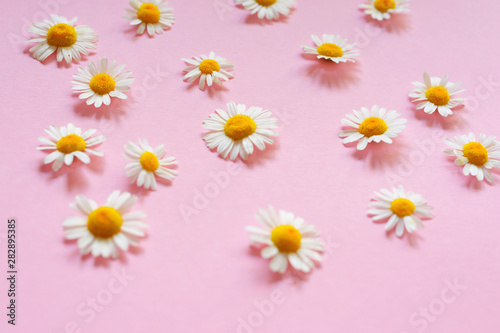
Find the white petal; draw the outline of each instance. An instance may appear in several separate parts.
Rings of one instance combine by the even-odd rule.
[[[269,266],[272,272],[286,273],[285,272],[287,268],[288,262],[286,255],[282,254],[283,253],[278,253],[270,262]]]
[[[262,249],[261,253],[261,257],[265,259],[267,259],[273,257],[279,253],[278,249],[274,246],[269,246]]]
[[[400,237],[403,235],[405,227],[404,223],[401,219],[400,222],[397,224],[396,229],[396,234],[399,238]]]

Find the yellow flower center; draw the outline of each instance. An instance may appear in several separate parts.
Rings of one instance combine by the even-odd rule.
[[[48,44],[52,46],[59,47],[65,47],[73,45],[76,42],[77,36],[76,32],[73,26],[64,23],[60,23],[53,26],[48,30],[46,39]]]
[[[90,233],[96,237],[105,238],[109,238],[120,232],[123,221],[121,216],[119,212],[115,209],[107,206],[103,206],[98,208],[90,213],[88,217],[87,223],[87,227]]]
[[[137,18],[143,22],[145,23],[149,23],[154,24],[159,22],[160,18],[160,11],[156,5],[149,3],[143,3],[140,7],[137,13]]]
[[[342,49],[338,45],[330,43],[325,43],[318,47],[317,51],[319,55],[335,58],[336,57],[342,57],[343,53]]]
[[[159,165],[159,161],[155,154],[154,154],[150,152],[145,152],[141,155],[140,159],[140,163],[143,169],[147,171],[152,172],[156,171]]]
[[[65,154],[69,154],[76,151],[84,151],[86,147],[86,143],[84,139],[83,139],[79,136],[75,134],[70,134],[70,135],[63,137],[59,139],[56,145],[57,150]]]
[[[282,225],[273,229],[271,233],[271,239],[274,244],[280,252],[290,253],[288,252],[295,252],[299,250],[301,245],[301,239],[302,237],[299,231],[294,227],[290,225]]]
[[[266,7],[268,7],[276,3],[278,1],[276,0],[255,0],[255,2],[256,2],[260,5]]]
[[[396,8],[396,4],[394,0],[377,0],[374,2],[374,6],[379,12],[384,13],[391,9],[395,9]]]
[[[487,150],[481,143],[477,142],[471,142],[464,145],[463,150],[464,156],[468,159],[470,163],[475,165],[477,166],[481,166],[485,164],[488,160],[488,154]]]
[[[220,70],[220,66],[218,62],[214,60],[210,59],[206,59],[201,62],[199,66],[199,70],[204,74],[206,75],[210,74],[214,71],[218,72]]]
[[[246,115],[235,115],[228,120],[225,125],[224,129],[225,135],[234,140],[237,141],[247,137],[254,133],[257,127],[255,121],[250,117]]]
[[[115,80],[109,74],[105,73],[99,73],[94,76],[91,80],[89,84],[91,90],[100,95],[104,95],[107,94],[115,89]]]
[[[374,135],[379,135],[384,134],[387,130],[388,128],[386,122],[382,119],[378,117],[367,117],[360,125],[358,131],[366,137],[370,137]]]
[[[407,216],[412,215],[415,209],[415,206],[412,201],[403,198],[399,198],[392,201],[390,209],[395,214],[399,217],[403,217]]]
[[[426,96],[427,100],[436,105],[439,106],[447,105],[448,101],[449,103],[450,97],[448,92],[445,87],[439,86],[433,86],[435,87],[430,87],[426,92]]]

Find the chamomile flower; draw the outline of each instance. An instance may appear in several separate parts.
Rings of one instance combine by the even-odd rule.
[[[443,150],[447,156],[455,157],[455,164],[458,166],[463,166],[463,172],[465,176],[470,175],[475,176],[480,182],[484,179],[491,183],[495,180],[490,170],[493,168],[500,168],[500,143],[494,136],[488,137],[484,134],[480,134],[478,141],[472,132],[467,135],[456,136],[454,139],[445,138],[445,143],[452,148]]]
[[[336,63],[344,63],[348,61],[355,62],[355,58],[359,57],[359,50],[354,48],[355,43],[351,44],[347,44],[347,39],[343,39],[338,35],[333,35],[323,34],[322,39],[321,39],[316,35],[311,35],[312,40],[316,45],[316,47],[302,46],[304,52],[308,54],[312,54],[316,55],[318,59],[323,59],[330,60]]]
[[[428,205],[426,199],[419,194],[414,193],[410,191],[406,192],[402,185],[391,190],[386,189],[382,189],[378,192],[374,192],[375,196],[370,203],[371,208],[368,210],[368,214],[373,215],[371,220],[376,221],[388,219],[385,226],[386,232],[396,227],[396,234],[399,238],[403,235],[405,228],[407,232],[412,233],[417,229],[424,228],[421,218],[432,218],[431,210],[434,208]]]
[[[388,143],[392,143],[392,138],[396,137],[406,126],[407,119],[397,118],[401,115],[396,111],[392,110],[387,112],[385,108],[380,108],[375,104],[370,111],[366,107],[362,107],[361,111],[353,110],[353,114],[346,114],[346,118],[341,119],[341,124],[355,128],[353,129],[342,130],[338,136],[344,138],[343,143],[345,144],[358,141],[357,150],[364,150],[369,142],[374,142],[378,143],[382,141]]]
[[[368,0],[369,3],[364,3],[360,4],[360,8],[362,8],[366,14],[371,15],[372,18],[381,21],[385,19],[389,19],[392,14],[407,12],[409,11],[409,0]]]
[[[233,101],[227,104],[227,112],[221,109],[217,109],[215,113],[211,114],[204,122],[203,127],[211,131],[203,136],[203,138],[210,149],[217,148],[217,152],[225,159],[229,156],[230,160],[235,160],[240,155],[242,159],[246,160],[249,155],[253,153],[254,149],[254,145],[261,150],[265,150],[265,144],[274,144],[272,137],[279,135],[274,129],[278,127],[276,118],[271,118],[271,112],[258,107],[251,107],[247,109],[245,105],[241,104],[236,105]]]
[[[125,151],[124,156],[132,161],[126,165],[125,169],[127,170],[126,174],[129,178],[131,183],[136,182],[137,186],[141,187],[142,186],[147,189],[156,190],[158,186],[154,175],[172,181],[178,173],[177,171],[169,168],[169,166],[178,164],[174,157],[165,157],[166,151],[163,144],[159,144],[153,149],[145,139],[139,139],[139,146],[132,142],[128,142],[124,147]]]
[[[242,5],[246,10],[250,11],[251,15],[256,14],[260,20],[261,19],[276,20],[280,18],[280,14],[285,16],[290,14],[291,10],[295,5],[295,1],[291,0],[235,0],[236,5]]]
[[[186,73],[183,79],[190,83],[195,81],[196,79],[200,78],[199,83],[199,87],[202,91],[205,86],[205,82],[210,87],[214,82],[222,86],[222,81],[230,81],[228,80],[235,77],[229,71],[235,67],[232,63],[221,57],[215,56],[215,52],[210,52],[208,58],[205,54],[198,57],[192,57],[195,59],[181,59],[189,65],[184,70]]]
[[[70,217],[64,220],[63,225],[66,238],[70,240],[76,239],[79,248],[82,255],[90,253],[95,257],[101,256],[105,258],[111,257],[116,258],[119,254],[119,249],[127,251],[130,245],[135,246],[139,246],[139,237],[143,237],[145,233],[143,229],[149,227],[146,223],[140,220],[146,217],[146,213],[139,211],[129,212],[130,208],[137,202],[137,197],[126,192],[114,191],[108,198],[105,206],[98,206],[93,200],[89,199],[82,195],[78,195],[75,202],[71,203],[70,207],[84,216],[82,217]]]
[[[74,93],[79,94],[79,99],[86,99],[87,105],[93,105],[98,109],[102,104],[109,105],[111,102],[111,97],[116,97],[120,99],[127,99],[125,92],[130,91],[130,86],[134,81],[130,71],[122,72],[125,65],[118,66],[114,60],[109,63],[107,58],[100,58],[95,65],[92,61],[87,67],[78,69],[79,73],[73,75],[72,88]]]
[[[75,157],[86,164],[90,163],[89,153],[99,156],[103,156],[103,153],[89,148],[105,141],[105,137],[101,135],[99,136],[91,137],[96,131],[95,129],[91,129],[84,132],[79,128],[70,123],[66,126],[58,128],[52,125],[45,130],[51,137],[50,139],[43,137],[38,137],[38,140],[44,144],[45,146],[36,147],[40,150],[55,150],[47,155],[42,163],[46,164],[53,163],[52,167],[53,171],[57,171],[61,168],[63,164],[71,165]]]
[[[315,262],[321,261],[322,257],[321,253],[324,249],[323,243],[318,239],[319,233],[312,224],[305,223],[303,219],[294,215],[293,213],[280,210],[278,214],[271,205],[268,210],[261,209],[255,217],[262,226],[262,228],[251,226],[245,227],[248,233],[252,244],[265,246],[261,251],[262,258],[267,259],[271,258],[270,265],[270,269],[274,272],[285,273],[289,263],[294,269],[308,273],[315,266]]]
[[[410,98],[415,98],[412,102],[420,102],[416,107],[416,109],[423,109],[425,113],[431,114],[438,110],[439,114],[445,117],[453,114],[451,109],[459,105],[464,103],[465,99],[463,98],[459,98],[452,96],[465,91],[465,89],[459,89],[461,83],[459,82],[453,83],[449,82],[449,78],[447,74],[443,78],[435,77],[430,77],[428,73],[424,72],[423,76],[424,80],[424,83],[418,82],[411,82],[416,88],[409,93]]]
[[[67,63],[71,63],[73,59],[77,61],[81,60],[81,54],[88,55],[90,49],[96,49],[96,44],[98,37],[90,27],[86,25],[73,26],[78,18],[74,17],[71,21],[64,17],[52,14],[50,19],[47,19],[42,22],[33,23],[27,30],[39,36],[26,41],[30,43],[34,42],[38,44],[29,49],[34,58],[40,61],[44,60],[53,53],[56,52],[56,59],[59,63],[64,59]]]
[[[131,0],[130,4],[133,9],[124,9],[129,16],[123,18],[129,21],[131,25],[138,25],[137,34],[142,34],[146,29],[149,36],[154,36],[154,34],[162,34],[164,30],[171,28],[174,23],[175,19],[173,12],[172,13],[173,8],[168,6],[167,1],[157,0],[151,0],[147,1],[141,0]]]

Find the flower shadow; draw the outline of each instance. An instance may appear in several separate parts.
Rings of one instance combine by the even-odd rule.
[[[137,186],[136,182],[132,183],[129,182],[127,191],[130,193],[135,195],[141,198],[149,196],[151,192],[156,192],[149,189],[145,189],[145,188],[141,186],[142,187]]]
[[[405,229],[404,234],[400,237],[397,236],[395,232],[396,228],[395,226],[391,230],[385,231],[385,237],[388,239],[392,239],[396,240],[403,241],[403,237],[411,247],[418,247],[418,242],[425,240],[422,235],[419,234],[419,230],[425,230],[423,229],[418,229],[416,232],[410,233]],[[379,225],[385,225],[390,218],[386,218],[384,219],[376,220],[372,220],[372,223]],[[423,222],[431,220],[431,218],[420,217]],[[366,215],[371,219],[374,215],[367,213]]]
[[[269,268],[270,259],[263,259],[260,254],[265,245],[259,244],[251,244],[248,248],[248,252],[249,254],[258,258],[262,261],[264,261],[264,264],[262,268],[262,275],[267,275],[267,281],[272,284],[277,283],[283,281],[291,280],[293,284],[300,284],[308,280],[310,276],[310,273],[306,273],[299,271],[295,269],[288,263],[288,267],[284,274],[277,272],[272,272]]]
[[[385,20],[381,21],[374,19],[369,15],[365,15],[364,19],[366,23],[370,24],[386,31],[389,33],[401,34],[406,32],[411,29],[411,24],[410,15],[403,13],[398,13],[396,14],[392,14],[390,19]]]
[[[68,192],[80,192],[88,188],[89,183],[83,172],[82,168],[85,164],[80,161],[76,159],[70,166],[63,165],[60,170],[53,172],[51,164],[41,164],[38,171],[48,174],[47,181],[51,181],[62,177],[66,177],[66,184]]]
[[[73,260],[73,259],[77,259],[78,260],[82,263],[89,262],[89,260],[93,260],[90,258],[94,258],[94,265],[97,266],[109,267],[110,263],[110,259],[108,257],[107,259],[100,256],[98,257],[93,257],[91,253],[88,253],[84,255],[81,254],[79,249],[77,245],[77,239],[73,239],[69,240],[70,239],[63,238],[62,240],[65,245],[69,247],[70,246],[74,248],[71,252],[70,250],[68,257]],[[124,256],[122,256],[120,254],[119,258]]]
[[[162,35],[168,32],[173,29],[170,27],[162,30],[162,34],[159,35],[155,33],[153,35],[149,35],[149,34],[146,29],[142,34],[138,34],[137,32],[139,25],[133,25],[124,23],[123,28],[122,27],[122,32],[127,35],[130,35],[132,40],[135,41],[141,38],[143,38],[154,39],[154,38]]]
[[[357,150],[357,142],[346,144],[343,145],[346,147],[352,147],[356,150],[351,154],[357,160],[366,160],[369,162],[369,166],[373,169],[383,169],[397,165],[401,160],[402,156],[402,152],[406,151],[408,147],[400,138],[393,138],[393,144],[388,144],[384,142],[376,143],[372,142],[363,150]]]
[[[484,187],[484,183],[487,181],[481,181],[477,180],[476,176],[468,175],[469,176],[464,176],[461,168],[459,168],[462,177],[465,177],[464,184],[465,187],[471,190],[479,191],[483,189]]]
[[[95,50],[89,50],[89,54],[88,55],[80,54],[81,58],[78,62],[74,59],[73,58],[72,62],[68,63],[63,59],[61,62],[57,62],[57,56],[56,58],[57,51],[53,53],[44,60],[40,61],[32,57],[32,53],[29,51],[33,46],[34,44],[26,46],[23,50],[22,53],[28,55],[32,60],[40,62],[42,65],[46,66],[53,63],[56,63],[57,67],[60,68],[71,68],[73,64],[74,65],[78,65],[83,62],[87,62],[89,56],[93,56],[95,54]]]
[[[478,191],[483,190],[485,187],[490,186],[490,187],[494,186],[494,183],[491,183],[485,180],[481,181],[478,180],[476,176],[468,175],[469,176],[464,176],[462,172],[462,168],[459,168],[461,176],[466,178],[465,179],[464,184],[468,189]],[[499,174],[499,171],[494,169],[490,169],[491,174],[492,173]]]
[[[251,169],[258,166],[264,165],[268,161],[274,159],[276,152],[280,146],[279,139],[274,137],[274,144],[270,145],[266,144],[266,149],[263,151],[254,146],[254,150],[253,154],[249,155],[247,160],[242,160],[240,156],[239,158],[247,167]]]
[[[67,173],[67,190],[70,192],[81,192],[87,188],[88,188],[89,183],[85,176],[84,176],[83,172],[80,168],[76,168],[70,172]]]
[[[161,177],[155,176],[155,177],[157,184],[157,190],[155,190],[147,189],[141,186],[137,186],[137,182],[130,183],[129,181],[128,186],[128,192],[129,192],[140,197],[145,197],[149,195],[153,192],[157,192],[162,189],[160,188],[163,187],[172,187],[175,180],[169,180]],[[179,167],[175,165],[171,166],[168,167],[175,170]]]
[[[187,85],[186,89],[187,91],[191,91],[196,88],[195,87],[199,89],[199,79],[197,79],[192,82],[187,82],[187,81],[183,79],[184,82],[188,84]],[[184,77],[183,75],[182,78]],[[206,90],[206,87],[205,88]]]
[[[229,91],[229,90],[226,86],[222,85],[219,85],[214,83],[211,87],[205,87],[206,90],[210,98],[218,98],[219,100],[223,100],[224,98],[223,93]]]
[[[330,88],[334,88],[343,89],[355,84],[359,79],[360,66],[359,62],[335,63],[329,60],[321,59],[317,59],[316,56],[307,54],[301,54],[302,58],[313,61],[315,62],[307,66],[305,70],[306,75],[310,77],[321,85]]]
[[[455,173],[457,177],[463,180],[463,186],[471,190],[478,191],[482,190],[484,186],[484,183],[488,183],[489,185],[493,185],[489,183],[486,180],[482,181],[477,180],[476,176],[472,176],[472,175],[465,176],[463,172],[463,166],[458,166],[454,164],[455,157],[445,155],[446,160],[450,163],[450,168],[451,168],[455,171],[449,171]]]
[[[132,255],[137,256],[144,252],[143,248],[139,246],[138,247],[130,245],[128,251],[123,251],[119,248],[119,254],[117,258],[113,258],[111,257],[105,258],[101,256],[95,257],[90,253],[84,254],[86,255],[81,255],[79,250],[77,248],[71,255],[71,257],[74,257],[76,251],[76,254],[80,255],[80,262],[83,263],[88,262],[92,262],[95,267],[102,267],[109,268],[112,262],[120,262],[123,264],[128,264],[128,255]],[[76,246],[77,241],[64,239],[64,244],[71,244],[74,246]],[[147,233],[141,240],[142,241],[146,240],[148,237]]]
[[[74,112],[78,115],[85,117],[94,117],[99,120],[99,119],[112,120],[119,121],[126,113],[126,101],[112,99],[110,105],[103,105],[97,109],[95,106],[86,104],[85,100],[80,100],[80,98],[78,103],[74,105]],[[78,98],[77,96],[74,97]]]
[[[248,156],[247,160],[243,160],[240,155],[233,161],[230,160],[229,157],[223,158],[221,154],[219,154],[216,147],[210,149],[207,147],[212,153],[217,154],[217,158],[232,163],[241,163],[245,164],[248,168],[252,168],[259,165],[263,165],[266,161],[271,160],[274,158],[276,152],[279,148],[279,138],[273,138],[274,142],[272,145],[266,144],[266,148],[262,151],[255,146],[254,147],[254,152]],[[203,136],[209,132],[200,134],[203,141]]]
[[[215,83],[212,84],[212,86],[205,85],[204,89],[203,90],[199,89],[199,79],[198,77],[195,81],[188,83],[188,82],[184,80],[187,84],[186,90],[188,91],[192,91],[193,89],[197,89],[201,91],[202,93],[206,93],[211,98],[217,98],[220,100],[224,100],[224,98],[223,93],[229,91],[229,89],[224,85],[230,82],[227,82],[222,85],[219,85]],[[183,74],[182,78],[182,80],[184,76]]]
[[[423,121],[429,127],[439,127],[444,130],[452,130],[464,128],[466,123],[464,118],[462,114],[465,110],[464,106],[460,105],[453,109],[454,114],[446,117],[441,116],[436,110],[434,113],[430,114],[425,113],[422,109],[418,110],[414,108],[412,108],[413,115],[416,120]],[[456,111],[462,111],[457,113]]]
[[[270,271],[269,264],[270,260],[262,258],[260,253],[265,246],[261,244],[250,244],[247,249],[247,253],[252,256],[257,258],[259,262],[259,269],[252,272],[256,273],[257,272],[259,276],[258,277],[259,280],[267,279],[268,283],[276,283],[279,281],[283,280],[283,275],[279,273]]]
[[[155,37],[153,36],[148,36],[150,35],[146,32],[145,32],[142,34],[137,34],[137,25],[127,25],[127,28],[126,28],[122,30],[124,34],[128,35],[132,41],[136,41],[140,39],[145,37],[142,35],[146,35],[151,39]]]
[[[251,14],[247,15],[244,21],[245,24],[258,25],[263,26],[267,26],[275,24],[281,24],[288,23],[290,14],[291,15],[293,15],[295,8],[291,8],[291,11],[289,15],[280,15],[278,19],[272,19],[270,20],[266,18],[262,19],[258,18],[257,14]],[[243,6],[239,5],[236,7],[240,8],[244,10]]]
[[[38,169],[41,172],[47,174],[47,181],[51,181],[62,177],[66,177],[66,184],[68,192],[80,192],[88,188],[89,184],[84,172],[85,168],[96,173],[103,173],[105,160],[99,156],[91,155],[91,161],[88,165],[82,162],[77,158],[74,158],[72,164],[68,166],[64,164],[58,171],[52,171],[52,163],[48,164],[43,164],[43,158],[40,162],[40,165]],[[45,151],[47,154],[51,151]]]
[[[417,248],[418,248],[419,242],[425,241],[425,238],[418,232],[425,229],[420,229],[415,232],[411,233],[410,233],[405,230],[404,234],[400,237],[398,237],[395,233],[395,227],[391,230],[386,232],[385,238],[390,239],[397,239],[401,241],[406,241],[410,247]],[[422,218],[422,221],[425,222],[425,220],[429,220],[428,218],[426,219]]]

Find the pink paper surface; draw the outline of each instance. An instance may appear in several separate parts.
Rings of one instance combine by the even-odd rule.
[[[497,332],[500,322],[498,314],[500,261],[498,201],[500,187],[468,179],[443,153],[443,138],[470,132],[499,135],[500,74],[499,62],[500,1],[411,1],[411,12],[379,26],[357,9],[358,1],[300,1],[288,19],[264,25],[230,0],[171,1],[177,21],[172,30],[154,38],[138,36],[123,18],[128,1],[27,0],[3,2],[1,53],[2,65],[2,164],[2,223],[0,229],[1,277],[6,270],[6,218],[18,219],[18,315],[16,328],[6,323],[7,280],[0,278],[1,332],[291,332]],[[140,199],[134,210],[145,210],[150,228],[140,247],[113,261],[80,256],[75,242],[65,241],[61,221],[75,214],[68,206],[80,192],[102,204],[115,189],[136,193]],[[327,246],[324,263],[305,278],[289,275],[282,278],[269,272],[268,263],[249,247],[245,225],[257,225],[253,215],[268,204],[293,212],[320,229]],[[267,108],[279,117],[280,135],[276,145],[251,157],[248,162],[223,160],[204,146],[202,122],[216,108],[224,108],[229,101]],[[27,22],[42,20],[50,12],[71,18],[78,16],[78,24],[89,24],[99,36],[97,51],[78,64],[57,64],[53,56],[42,64],[29,55]],[[434,208],[435,218],[425,222],[425,228],[401,240],[365,215],[373,191],[399,184],[423,195]],[[136,79],[128,100],[95,110],[72,94],[70,81],[77,68],[104,56],[127,65]],[[98,148],[106,154],[103,158],[93,157],[90,165],[75,164],[55,174],[41,162],[46,154],[35,149],[45,127],[70,123],[86,129],[95,128],[109,139]],[[392,145],[370,146],[363,153],[342,145],[338,136],[341,118],[353,109],[374,104],[399,111],[408,121],[408,126]],[[171,185],[160,185],[157,192],[142,191],[129,184],[124,172],[123,144],[141,137],[153,144],[165,143],[169,155],[178,158],[180,175]],[[450,81],[462,81],[469,104],[447,119],[417,111],[407,96],[413,81],[421,81],[424,70],[435,76],[450,75]],[[182,80],[183,58],[213,51],[235,63],[235,78],[221,88],[203,92]],[[358,63],[334,66],[303,55],[300,45],[312,45],[310,34],[339,34],[357,43],[362,52]],[[188,206],[197,213],[187,217],[180,212]],[[216,185],[213,175],[228,179]],[[208,190],[209,196],[205,201],[199,197]]]

